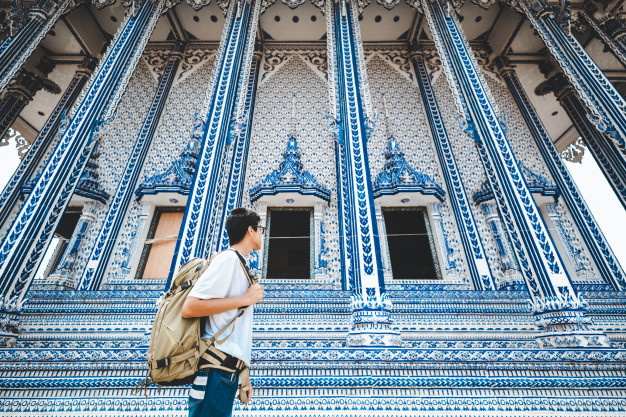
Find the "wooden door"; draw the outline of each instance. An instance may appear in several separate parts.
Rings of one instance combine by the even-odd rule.
[[[145,243],[152,242],[145,268],[142,277],[144,279],[167,279],[171,265],[179,231],[184,213],[182,212],[162,212],[155,232],[154,238]]]

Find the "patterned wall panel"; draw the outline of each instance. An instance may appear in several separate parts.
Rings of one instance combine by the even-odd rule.
[[[334,144],[326,116],[328,112],[328,89],[324,74],[323,56],[317,51],[295,54],[291,52],[270,51],[265,54],[260,77],[261,83],[258,87],[254,114],[243,204],[250,207],[248,190],[277,168],[287,144],[287,135],[292,127],[291,114],[291,104],[295,94],[296,100],[296,126],[298,146],[302,155],[301,160],[304,166],[318,181],[322,186],[332,190],[330,203],[324,214],[323,222],[325,249],[329,275],[335,283],[339,283],[339,246]],[[317,63],[313,70],[311,61]]]
[[[434,78],[433,88],[446,126],[453,152],[459,163],[463,184],[468,194],[468,200],[472,202],[472,193],[480,188],[486,179],[480,159],[473,142],[459,126],[455,105],[445,76],[440,73]],[[479,232],[481,236],[493,275],[498,281],[502,279],[502,272],[499,267],[497,248],[481,210],[475,204],[470,204]]]
[[[508,128],[508,138],[516,158],[534,173],[540,175],[554,183],[553,179],[508,89],[502,82],[496,81],[492,76],[485,76],[486,80],[501,111],[505,115]],[[584,270],[599,277],[592,267],[589,260],[590,256],[579,234],[575,229],[574,223],[570,215],[562,204],[558,204],[561,208],[552,214],[563,221],[559,223],[567,226],[568,230],[563,247],[558,251],[564,262],[575,270],[580,270],[582,264],[573,261],[572,253],[576,253],[585,264]],[[587,281],[590,275],[588,274],[586,279],[581,276],[570,273],[570,278],[575,282]],[[559,240],[559,231],[552,227],[551,234],[554,241]]]
[[[214,60],[214,50],[208,49],[188,49],[186,53],[166,104],[161,122],[156,132],[143,169],[137,184],[141,184],[148,177],[163,172],[185,147],[191,135],[195,114],[200,111],[204,92],[208,87]],[[142,251],[142,242],[137,242],[140,224],[139,217],[144,209],[142,203],[134,202],[129,209],[118,239],[118,243],[114,251],[114,257],[108,268],[109,272],[109,278],[124,278],[123,273],[133,266],[128,264],[136,251]],[[143,221],[150,222],[150,218]]]
[[[367,71],[374,110],[376,115],[375,126],[368,142],[368,151],[371,174],[373,178],[382,170],[385,162],[384,152],[387,141],[383,95],[387,102],[389,130],[395,137],[409,164],[418,171],[428,175],[438,183],[443,185],[443,181],[425,113],[421,101],[421,97],[405,52],[397,50],[366,50],[367,62]],[[448,260],[456,265],[456,273],[463,277],[467,276],[464,257],[453,217],[446,202],[444,202],[441,209],[445,239],[451,251]],[[441,252],[442,259],[446,256]]]

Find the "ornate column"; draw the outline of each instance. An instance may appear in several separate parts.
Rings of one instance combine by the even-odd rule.
[[[56,136],[61,120],[63,114],[67,112],[78,96],[86,83],[95,67],[96,61],[91,57],[86,57],[81,65],[76,72],[73,78],[54,109],[16,170],[0,196],[0,229],[2,229],[5,223],[20,195],[22,186],[30,179],[39,162]]]
[[[626,279],[623,271],[570,174],[554,145],[552,140],[527,96],[514,70],[503,62],[500,62],[501,74],[513,97],[553,178],[557,185],[573,219],[602,277],[617,290],[625,289]],[[570,86],[567,92],[560,93],[556,96],[569,100],[560,104],[569,112],[570,103],[574,100],[579,103]],[[591,127],[585,131],[603,136]],[[578,117],[580,121],[587,120],[587,117]],[[570,116],[574,121],[573,112]],[[578,106],[579,111],[583,106]]]
[[[622,149],[611,140],[608,135],[598,130],[589,119],[583,104],[578,98],[573,88],[562,73],[558,71],[554,72],[551,66],[543,64],[542,71],[549,78],[535,89],[535,94],[542,95],[553,93],[570,118],[575,127],[594,156],[609,183],[615,192],[622,205],[626,208],[626,150]]]
[[[242,84],[239,88],[239,95],[237,101],[237,111],[233,118],[235,129],[230,132],[229,143],[234,143],[230,165],[230,170],[221,212],[219,231],[215,236],[217,240],[214,250],[219,251],[227,249],[229,245],[225,224],[232,209],[241,206],[245,179],[249,146],[257,84],[262,57],[262,52],[255,50],[247,79],[243,77],[239,80]]]
[[[598,281],[591,267],[589,260],[577,243],[580,241],[573,235],[571,228],[567,227],[560,211],[558,203],[550,203],[545,205],[545,210],[552,225],[561,243],[578,279],[586,283]]]
[[[211,246],[210,241],[214,239],[220,217],[219,210],[220,195],[219,190],[224,180],[223,168],[227,152],[228,139],[237,136],[237,130],[241,128],[236,122],[231,137],[231,116],[238,92],[246,88],[252,66],[256,33],[261,4],[260,0],[233,0],[230,5],[210,86],[207,93],[202,111],[203,124],[201,134],[201,144],[194,181],[191,188],[178,242],[176,247],[169,280],[180,265],[195,256],[206,258],[210,256]]]
[[[128,236],[128,240],[131,242],[129,247],[120,254],[120,267],[116,270],[113,279],[117,281],[122,281],[134,276],[138,267],[140,261],[143,245],[146,240],[149,230],[150,222],[155,210],[155,205],[152,203],[141,202],[139,212],[135,226]]]
[[[18,32],[13,35],[6,38],[0,45],[0,93],[6,88],[10,81],[22,67],[26,60],[40,43],[61,16],[76,5],[74,0],[40,0],[37,4],[30,9],[29,16],[29,20],[22,26]]]
[[[28,104],[39,90],[44,89],[49,92],[55,94],[60,94],[60,88],[55,83],[40,75],[30,71],[25,70],[21,70],[8,87],[6,92],[0,101],[0,139],[4,138],[8,130],[13,124],[21,112]]]
[[[48,282],[53,283],[59,287],[72,289],[76,288],[76,283],[73,276],[75,271],[75,262],[84,237],[92,224],[96,218],[100,203],[93,201],[87,201],[84,206],[80,217],[77,223],[73,234],[57,267],[47,279]]]
[[[79,289],[97,290],[101,283],[115,245],[117,236],[133,196],[136,184],[158,125],[179,65],[183,57],[185,46],[177,41],[166,63],[150,106],[132,150],[128,157],[122,177],[114,195],[109,204],[108,210],[87,262],[87,266],[83,272],[79,281]]]
[[[387,282],[393,279],[392,271],[390,261],[388,244],[387,239],[381,239],[381,253],[383,274]],[[375,203],[375,207],[376,219],[380,236],[385,236],[387,235],[382,208],[379,203]]]
[[[444,214],[442,211],[442,203],[430,203],[430,211],[433,222],[434,235],[436,236],[437,243],[445,271],[445,277],[449,280],[453,280],[465,284],[469,284],[469,280],[465,277],[463,277],[458,268],[455,253],[455,249],[451,246],[449,236],[449,231],[446,227],[444,220]],[[435,263],[436,268],[439,266]]]
[[[580,100],[584,103],[587,110],[599,130],[607,133],[615,143],[623,148],[626,147],[626,102],[606,77],[603,72],[593,61],[572,34],[562,28],[568,25],[566,16],[557,16],[555,11],[543,0],[524,0],[517,3],[541,38],[565,75],[574,88]]]
[[[316,281],[325,284],[330,283],[330,277],[328,274],[327,265],[327,249],[325,241],[326,237],[323,224],[324,210],[325,205],[317,201],[314,205],[314,211],[313,215],[314,219],[315,252],[314,273]]]
[[[501,268],[503,275],[503,280],[498,284],[499,289],[511,289],[515,290],[521,287],[525,288],[524,280],[519,272],[519,268],[510,247],[508,240],[506,237],[496,205],[492,203],[484,202],[480,204],[488,226],[496,243]]]
[[[538,208],[532,196],[506,137],[506,125],[496,106],[467,40],[461,29],[451,4],[422,0],[425,15],[453,94],[457,99],[458,110],[465,116],[464,129],[475,142],[502,216],[518,256],[520,267],[532,299],[538,324],[544,331],[536,337],[543,346],[609,346],[610,342],[604,334],[591,328],[591,321],[585,314],[585,304],[576,293],[558,254]]]
[[[450,198],[450,203],[452,207],[466,257],[471,278],[476,290],[496,290],[495,284],[480,236],[478,232],[474,218],[461,177],[439,109],[422,54],[416,51],[412,55],[412,60],[419,85],[425,111],[430,125],[431,133]]]
[[[111,117],[163,9],[163,0],[145,1],[134,18],[129,12],[80,98],[75,112],[61,129],[62,135],[54,151],[0,246],[0,294],[2,298],[4,312],[18,313],[24,296],[32,279],[33,274],[41,260],[41,255],[47,246],[76,186],[98,136],[101,123]]]
[[[592,1],[584,2],[586,10],[579,13],[603,42],[613,53],[618,60],[626,67],[626,23],[616,12],[616,16],[607,16],[601,17],[602,21],[600,21],[593,15],[598,9]]]
[[[347,345],[396,345],[400,343],[400,335],[391,328],[391,303],[385,292],[384,276],[379,236],[369,168],[366,143],[372,128],[371,116],[372,112],[358,19],[358,7],[355,0],[328,0],[325,5],[327,26],[330,98],[331,110],[336,140],[340,236],[344,282],[352,292],[352,323]]]

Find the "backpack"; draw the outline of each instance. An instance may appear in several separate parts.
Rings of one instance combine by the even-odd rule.
[[[191,259],[180,267],[173,280],[168,292],[162,296],[152,327],[147,357],[149,371],[147,377],[138,383],[133,392],[138,392],[145,387],[146,395],[148,386],[156,384],[160,386],[178,386],[192,383],[199,370],[199,360],[206,353],[213,341],[217,338],[239,317],[243,314],[245,307],[239,308],[239,314],[210,339],[201,339],[203,318],[183,318],[181,314],[183,305],[188,295],[197,281],[206,270],[215,256],[215,253],[209,261],[199,258]],[[243,257],[237,252],[251,286],[253,279]],[[217,342],[222,343],[227,339],[229,335]]]

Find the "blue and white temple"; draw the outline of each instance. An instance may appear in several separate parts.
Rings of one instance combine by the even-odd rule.
[[[564,163],[594,157],[620,203],[626,208],[626,7],[622,0],[15,0],[1,0],[0,15],[0,152],[18,153],[22,160],[0,194],[0,416],[185,416],[188,387],[148,389],[148,396],[131,392],[147,372],[145,357],[155,306],[177,267],[192,257],[205,257],[228,246],[224,221],[235,206],[254,208],[268,227],[263,249],[252,254],[249,262],[266,288],[266,297],[255,309],[253,368],[254,399],[247,407],[235,404],[235,416],[486,416],[559,415],[614,416],[626,414],[626,273],[600,227]]]

